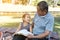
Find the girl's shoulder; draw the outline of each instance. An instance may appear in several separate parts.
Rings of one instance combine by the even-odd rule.
[[[19,24],[20,26],[23,25],[23,22],[20,22]]]
[[[21,27],[23,24],[23,22],[20,22]]]

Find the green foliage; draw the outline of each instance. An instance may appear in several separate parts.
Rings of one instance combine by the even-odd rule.
[[[60,4],[60,0],[58,2],[58,4]]]

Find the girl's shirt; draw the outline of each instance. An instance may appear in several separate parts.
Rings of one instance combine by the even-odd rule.
[[[29,24],[25,26],[23,25],[23,21],[21,24],[21,30],[24,29],[28,30],[29,32],[30,30],[30,24]]]

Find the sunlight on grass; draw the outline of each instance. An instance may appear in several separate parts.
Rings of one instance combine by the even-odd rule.
[[[18,27],[20,23],[18,22],[13,22],[15,23],[10,23],[0,24],[0,27],[8,27],[9,28]]]

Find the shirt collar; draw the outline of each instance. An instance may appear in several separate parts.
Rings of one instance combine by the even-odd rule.
[[[49,13],[49,11],[47,14],[43,16],[39,16],[39,17],[44,18],[48,17]]]
[[[47,15],[41,16],[40,17],[44,18],[48,16],[49,14],[50,13],[45,14]]]

